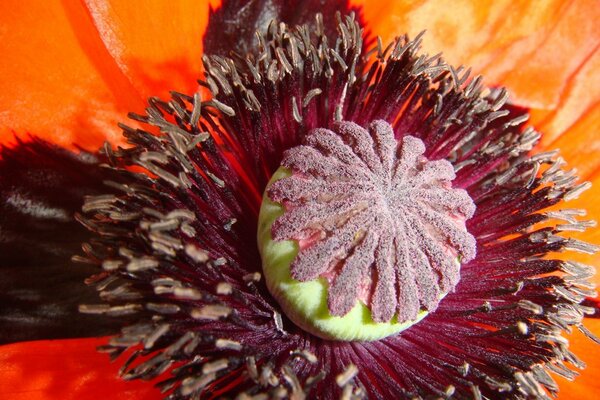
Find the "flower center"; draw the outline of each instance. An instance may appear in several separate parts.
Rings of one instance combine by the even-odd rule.
[[[429,161],[424,155],[425,147],[422,141],[409,135],[396,142],[391,125],[382,121],[374,121],[368,130],[348,121],[335,124],[334,130],[315,129],[306,136],[304,144],[286,151],[280,168],[269,183],[261,212],[259,237],[264,271],[269,288],[291,320],[320,337],[354,340],[375,340],[407,328],[437,308],[441,299],[454,288],[459,279],[460,261],[470,261],[475,255],[475,240],[465,227],[465,220],[473,215],[475,206],[465,190],[452,188],[451,181],[455,176],[452,165],[446,160]],[[280,242],[291,242],[294,253],[284,256],[270,248]],[[294,283],[317,283],[320,289],[301,293]],[[331,322],[332,327],[323,327],[321,319]],[[306,308],[309,298],[316,300]],[[365,333],[365,325],[373,329]]]

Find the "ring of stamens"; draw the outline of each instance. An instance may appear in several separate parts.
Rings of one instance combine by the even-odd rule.
[[[133,149],[104,150],[120,175],[109,186],[118,191],[117,196],[91,198],[82,220],[94,233],[93,245],[83,245],[88,264],[102,262],[103,274],[92,278],[106,304],[83,307],[85,312],[129,318],[135,312],[137,324],[126,328],[103,349],[113,356],[135,351],[123,367],[125,379],[153,379],[169,368],[175,376],[162,383],[171,396],[188,398],[220,393],[269,397],[294,390],[293,394],[337,398],[354,384],[370,398],[456,397],[461,398],[545,398],[546,390],[554,397],[559,389],[548,373],[553,372],[572,380],[582,365],[559,336],[574,326],[593,338],[581,320],[594,309],[580,303],[595,294],[589,280],[594,268],[576,262],[554,260],[550,252],[564,249],[593,254],[599,247],[562,235],[569,230],[583,231],[594,221],[578,221],[584,210],[556,209],[557,203],[578,197],[591,183],[579,181],[552,152],[528,156],[541,134],[523,126],[527,116],[508,103],[505,89],[483,90],[480,77],[469,78],[469,71],[448,65],[438,56],[419,55],[420,36],[411,42],[404,36],[386,48],[378,46],[365,71],[361,28],[351,17],[337,25],[338,36],[326,36],[321,26],[291,28],[272,22],[268,34],[259,37],[261,48],[243,62],[221,57],[206,57],[206,86],[214,98],[175,94],[169,103],[152,99],[145,116],[131,115],[150,131],[123,127]],[[377,343],[332,343],[316,338],[281,319],[280,310],[263,287],[254,254],[256,197],[280,162],[284,149],[298,145],[310,129],[330,125],[334,112],[336,118],[355,121],[363,126],[376,117],[393,122],[397,134],[410,134],[423,139],[430,159],[451,159],[458,176],[451,185],[467,189],[477,204],[477,213],[468,224],[478,243],[478,258],[461,267],[461,283],[427,319],[403,334]],[[297,289],[323,282],[324,309],[328,314],[326,278],[295,283]],[[273,241],[273,249],[289,246],[292,261],[299,251],[294,241]],[[271,223],[286,210],[265,196],[261,210],[279,207]],[[284,167],[274,174],[272,182],[291,175]],[[281,252],[270,258],[263,250],[263,261],[284,261]],[[263,242],[271,235],[270,224],[268,229],[258,229]],[[370,312],[361,301],[344,319],[356,310]],[[315,355],[300,359],[296,350]],[[196,217],[181,219],[183,209]],[[278,278],[265,273],[268,285]],[[386,323],[368,323],[362,330]],[[149,173],[134,173],[140,165]],[[569,222],[555,226],[556,219]]]

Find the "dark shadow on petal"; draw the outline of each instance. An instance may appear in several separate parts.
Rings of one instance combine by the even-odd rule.
[[[80,210],[84,195],[106,192],[102,182],[105,178],[96,158],[92,155],[83,153],[78,155],[39,139],[33,139],[28,143],[20,142],[13,148],[0,148],[0,343],[28,340],[93,336],[114,333],[120,325],[114,321],[78,313],[79,303],[96,303],[100,301],[94,289],[85,285],[84,280],[97,271],[96,267],[73,263],[70,256],[81,252],[81,245],[89,236],[86,230],[73,219],[73,214]]]
[[[220,8],[211,12],[209,23],[204,38],[204,50],[206,54],[211,55],[229,56],[234,52],[243,56],[250,52],[257,52],[258,41],[255,31],[266,32],[271,21],[283,22],[291,26],[307,24],[311,29],[316,26],[315,14],[320,13],[325,16],[323,28],[326,35],[330,37],[336,37],[337,29],[337,21],[333,17],[337,11],[344,15],[354,12],[361,21],[359,8],[351,6],[348,0],[250,0],[224,0]]]

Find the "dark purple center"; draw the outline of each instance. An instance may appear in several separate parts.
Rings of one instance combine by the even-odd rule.
[[[454,288],[459,279],[460,263],[473,259],[476,251],[475,238],[465,229],[465,220],[473,215],[476,207],[466,191],[450,186],[455,174],[452,165],[446,160],[429,161],[424,155],[424,142],[412,136],[405,136],[398,142],[390,125],[383,121],[375,121],[367,129],[350,122],[338,122],[333,130],[315,129],[306,136],[303,144],[287,151],[281,164],[293,174],[273,183],[268,193],[271,199],[284,205],[286,212],[273,223],[272,232],[274,240],[296,240],[299,244],[299,253],[291,265],[291,275],[300,282],[323,278],[329,282],[328,305],[331,315],[341,316],[350,311],[359,299],[369,307],[375,322],[388,322],[395,314],[399,323],[416,319],[420,310],[434,311],[442,297]]]

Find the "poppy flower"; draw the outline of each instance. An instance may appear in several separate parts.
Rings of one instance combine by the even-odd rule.
[[[458,2],[450,12],[436,1],[359,3],[306,1],[302,9],[289,2],[224,2],[215,12],[194,1],[134,8],[126,2],[40,3],[38,12],[19,2],[4,2],[2,117],[4,149],[0,161],[2,264],[2,341],[114,335],[109,338],[22,342],[3,346],[0,393],[11,398],[83,398],[101,395],[111,398],[161,398],[153,383],[173,398],[262,397],[375,398],[542,398],[559,393],[561,399],[589,397],[595,393],[597,319],[582,319],[597,314],[592,281],[596,233],[585,232],[597,212],[594,200],[599,160],[596,156],[598,33],[595,2],[548,2],[544,4],[497,2],[483,9],[478,2]],[[261,237],[262,260],[256,245],[260,206],[275,200],[286,206],[264,231],[297,244],[298,255],[287,268],[300,281],[331,280],[327,311],[336,316],[361,303],[375,322],[407,321],[401,333],[370,341],[349,341],[298,322],[297,310],[274,292],[280,280],[262,265],[273,261]],[[383,188],[364,182],[385,182],[385,164],[401,170],[418,189],[400,191],[402,177],[383,201],[409,209],[403,218],[391,217],[364,199]],[[352,273],[353,254],[359,254],[377,273]],[[340,200],[336,207],[367,207],[341,218],[324,204]],[[392,253],[413,268],[408,277],[383,255]],[[387,225],[404,240],[411,256],[393,238],[384,241]],[[291,170],[287,177],[268,183],[281,164]],[[97,345],[120,364],[116,366],[91,351]],[[457,64],[469,64],[486,79],[475,78]],[[584,362],[592,364],[575,383],[568,385]],[[84,278],[100,292],[99,300],[80,283]],[[349,221],[361,228],[339,238]],[[578,168],[583,181],[565,167],[565,160]],[[528,112],[542,135],[526,125]],[[325,195],[314,197],[310,187],[321,187]],[[325,222],[313,210],[327,210]],[[341,276],[355,276],[341,286]],[[360,176],[355,166],[368,166]],[[547,150],[560,147],[561,156]]]

